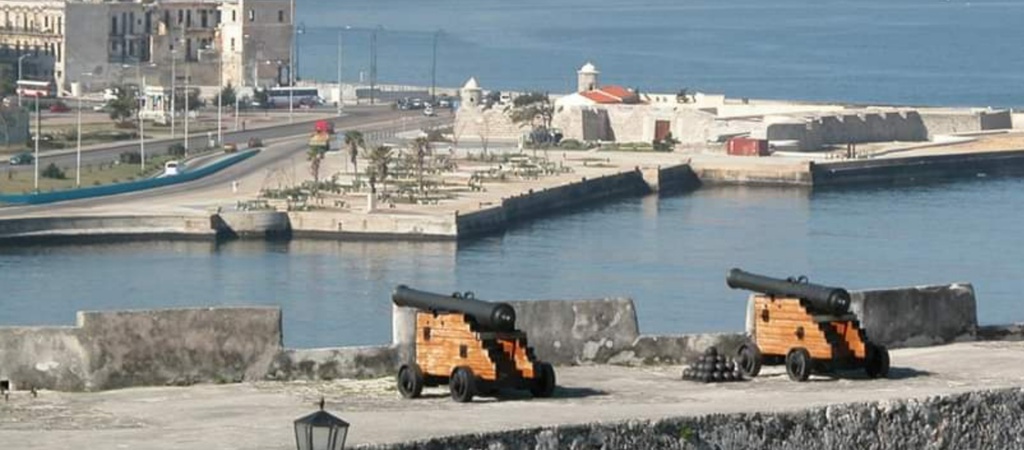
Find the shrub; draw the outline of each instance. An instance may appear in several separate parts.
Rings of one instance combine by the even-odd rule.
[[[139,152],[125,151],[127,152],[122,152],[119,156],[119,162],[126,164],[137,164],[141,163],[141,156]]]
[[[581,141],[574,139],[563,139],[558,145],[558,147],[568,150],[579,150],[586,149],[589,147]]]
[[[42,177],[54,179],[66,179],[66,173],[53,163],[50,163],[41,173]]]
[[[185,154],[185,147],[183,143],[174,143],[169,146],[167,152],[168,155],[174,157],[183,157]]]

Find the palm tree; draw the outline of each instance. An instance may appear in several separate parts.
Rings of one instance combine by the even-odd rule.
[[[320,146],[311,146],[307,152],[307,159],[310,163],[310,172],[314,179],[314,184],[312,190],[312,194],[316,196],[319,186],[319,178],[321,165],[325,155],[325,148]]]
[[[426,156],[430,153],[431,149],[430,141],[425,137],[418,137],[409,144],[415,156],[417,171],[417,176],[419,188],[421,193],[424,192],[424,188],[423,173]]]
[[[355,130],[345,131],[344,142],[349,148],[350,152],[350,159],[353,165],[353,170],[358,180],[358,173],[357,160],[359,149],[360,148],[365,146],[365,142],[363,134],[359,131]]]
[[[388,166],[394,157],[390,146],[381,145],[373,149],[369,156],[371,166],[370,168],[374,175],[373,179],[375,180],[379,179],[382,183],[382,187],[386,192],[386,179],[388,175]]]

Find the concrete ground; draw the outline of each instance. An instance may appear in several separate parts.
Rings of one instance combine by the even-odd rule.
[[[780,367],[768,367],[760,377],[748,382],[704,384],[680,380],[681,366],[628,368],[615,366],[556,367],[559,385],[554,398],[534,400],[514,392],[502,399],[479,398],[471,404],[454,404],[443,388],[428,389],[421,400],[401,400],[391,379],[308,382],[264,382],[184,387],[137,388],[95,393],[66,393],[43,391],[36,398],[23,391],[13,392],[7,402],[0,401],[0,440],[4,448],[62,449],[73,443],[77,447],[95,449],[141,448],[152,449],[294,449],[293,420],[314,410],[321,395],[326,399],[326,409],[351,423],[349,444],[397,442],[446,435],[552,425],[720,413],[788,411],[829,404],[926,397],[987,389],[1024,387],[1024,342],[999,342],[995,341],[893,351],[891,379],[869,380],[861,376],[839,379],[814,376],[808,383],[790,382]]]

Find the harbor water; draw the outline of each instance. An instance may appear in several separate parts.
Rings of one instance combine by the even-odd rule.
[[[737,267],[774,276],[807,275],[813,281],[856,289],[958,282],[974,282],[978,296],[980,320],[985,324],[1024,321],[1019,273],[1024,254],[1024,238],[1018,228],[1024,217],[1016,205],[1024,204],[1024,179],[980,179],[968,181],[884,189],[821,191],[732,187],[710,188],[675,196],[628,199],[529,222],[499,236],[463,243],[347,242],[324,241],[199,243],[179,242],[0,248],[0,325],[71,325],[77,310],[256,305],[283,307],[286,346],[309,347],[386,343],[390,338],[390,291],[397,283],[440,292],[473,291],[482,299],[569,299],[626,296],[636,299],[641,329],[649,334],[742,330],[746,292],[727,289],[724,278],[728,268]]]

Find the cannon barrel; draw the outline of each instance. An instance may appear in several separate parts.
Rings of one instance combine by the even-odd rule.
[[[436,312],[454,312],[468,315],[480,326],[490,330],[499,331],[511,331],[515,329],[515,310],[508,303],[501,303],[489,302],[473,298],[472,294],[461,295],[457,293],[449,296],[413,289],[404,285],[400,285],[395,288],[392,296],[393,304]]]
[[[793,297],[805,300],[809,308],[818,312],[834,314],[844,314],[849,311],[850,301],[850,294],[845,289],[814,284],[804,281],[789,279],[778,279],[751,273],[733,267],[729,272],[726,279],[728,287],[735,289],[743,289],[775,296]]]

